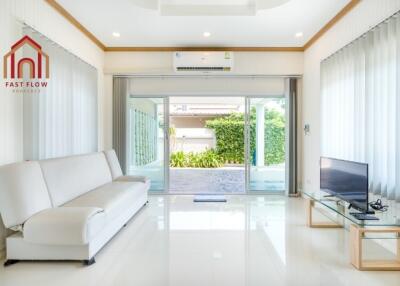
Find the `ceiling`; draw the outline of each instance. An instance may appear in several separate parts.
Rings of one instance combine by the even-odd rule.
[[[212,0],[77,0],[58,0],[57,2],[99,40],[107,47],[251,47],[302,47],[326,24],[348,4],[351,0]],[[210,37],[204,37],[204,32],[210,32]],[[168,6],[167,10],[162,11],[162,5]],[[115,32],[119,33],[120,37],[112,36]],[[301,37],[296,37],[295,33],[302,33]]]

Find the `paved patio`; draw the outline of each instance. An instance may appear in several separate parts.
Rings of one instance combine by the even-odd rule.
[[[170,168],[170,192],[189,193],[245,193],[245,174],[244,167],[225,167],[223,168]]]

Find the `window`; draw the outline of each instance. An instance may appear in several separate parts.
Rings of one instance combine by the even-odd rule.
[[[388,198],[400,201],[400,154],[399,150],[400,142],[400,18],[396,14],[322,62],[321,67],[321,83],[322,155],[338,158],[365,162],[369,163],[370,191]]]
[[[97,151],[97,70],[93,67],[75,56],[29,27],[24,27],[24,33],[41,45],[43,50],[47,53],[50,59],[50,77],[47,81],[49,85],[36,93],[27,93],[23,95],[23,113],[24,159],[29,160],[43,159]],[[23,50],[24,57],[33,56],[34,50],[27,46]]]

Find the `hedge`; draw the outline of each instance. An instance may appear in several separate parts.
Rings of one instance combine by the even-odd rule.
[[[216,152],[225,163],[244,163],[244,113],[232,113],[230,115],[206,121],[206,127],[214,130],[216,137]],[[267,165],[283,163],[285,160],[285,120],[284,115],[273,109],[265,111],[265,162]],[[250,150],[253,163],[254,162],[256,143],[256,112],[255,108],[252,108],[250,114]]]

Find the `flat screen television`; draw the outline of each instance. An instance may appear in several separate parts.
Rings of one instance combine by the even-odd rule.
[[[368,212],[368,164],[336,159],[324,157],[321,157],[320,162],[320,186],[321,190],[329,194],[337,197],[351,204],[352,207],[362,212]]]

